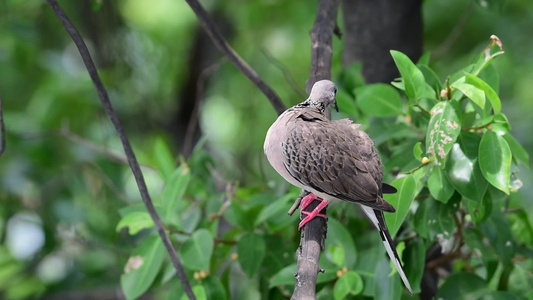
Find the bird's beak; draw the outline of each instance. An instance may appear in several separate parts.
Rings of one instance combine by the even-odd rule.
[[[338,104],[337,103],[336,98],[334,102],[334,107],[337,112],[339,112]]]

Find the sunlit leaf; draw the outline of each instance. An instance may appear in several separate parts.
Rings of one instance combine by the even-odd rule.
[[[510,168],[511,166],[511,151],[507,143],[504,138],[492,131],[488,130],[484,134],[481,140],[479,148],[479,162],[482,173],[489,183],[509,195]]]
[[[397,232],[402,224],[405,218],[413,200],[414,200],[415,194],[416,183],[412,176],[410,175],[398,179],[391,183],[398,191],[397,193],[393,194],[385,194],[384,196],[385,200],[391,204],[396,209],[396,213],[385,213],[385,217],[391,236],[394,237]]]
[[[237,247],[239,263],[246,274],[251,277],[256,273],[260,266],[263,260],[265,253],[266,245],[262,236],[258,234],[252,233],[245,233],[239,240]]]
[[[451,84],[452,87],[459,90],[460,91],[468,98],[482,109],[485,107],[485,100],[486,102],[485,92],[481,89],[473,85],[466,83],[465,84],[465,79],[463,76],[462,78],[455,82]]]
[[[461,130],[460,121],[453,107],[450,102],[444,101],[436,104],[430,111],[431,115],[426,135],[426,152],[435,158],[434,163],[439,166],[442,166],[446,159],[446,156],[451,149]]]
[[[418,161],[422,161],[422,157],[423,151],[421,147],[422,143],[423,142],[417,142],[414,147],[413,150],[413,154],[416,160],[417,159]]]
[[[425,97],[431,98],[435,98],[435,92],[426,82],[423,74],[413,62],[404,54],[398,51],[392,50],[390,52],[401,75],[404,83],[406,93],[409,98],[413,99],[417,99]]]
[[[121,275],[120,281],[122,289],[127,299],[136,299],[147,291],[152,284],[161,267],[165,254],[165,249],[161,240],[158,235],[153,234],[142,242],[137,249],[134,250],[125,268],[125,273]]]
[[[153,221],[149,214],[146,211],[134,212],[128,214],[120,220],[115,230],[119,231],[123,228],[127,227],[130,235],[135,235],[141,230],[154,227]]]
[[[497,93],[485,82],[481,79],[471,74],[466,73],[465,78],[465,83],[469,84],[478,88],[479,89],[483,90],[485,94],[489,100],[491,104],[495,114],[500,113],[501,109],[501,101]]]
[[[357,104],[364,112],[370,115],[384,117],[398,115],[402,114],[402,104],[400,96],[396,90],[389,85],[378,83],[361,87],[354,90],[357,98]]]

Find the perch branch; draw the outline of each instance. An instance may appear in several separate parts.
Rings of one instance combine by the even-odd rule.
[[[81,36],[66,15],[56,0],[46,0],[76,45],[96,89],[101,102],[121,141],[129,164],[134,176],[143,201],[171,258],[185,292],[190,299],[196,299],[193,293],[185,273],[182,265],[157,213],[151,200],[138,162],[133,151],[130,143],[120,122],[116,113],[113,108],[107,92],[102,83],[87,47]]]
[[[285,107],[280,98],[271,87],[267,85],[251,67],[242,59],[226,41],[219,32],[205,10],[197,0],[186,0],[186,1],[197,16],[200,23],[215,45],[228,59],[233,64],[253,83],[258,87],[269,100],[278,114],[278,115],[285,111]]]
[[[321,218],[315,218],[302,228],[300,245],[297,250],[297,272],[295,275],[296,282],[292,300],[316,299],[316,284],[319,272],[323,272],[319,265],[320,254],[323,248],[327,230],[327,223],[325,219]],[[324,79],[331,79],[332,47],[332,37],[335,30],[339,0],[319,0],[317,13],[314,25],[310,32],[311,40],[311,67],[310,76],[306,84],[306,89],[308,93],[315,82]],[[311,211],[320,203],[316,199],[304,210]],[[323,209],[321,213],[325,214],[327,209]]]

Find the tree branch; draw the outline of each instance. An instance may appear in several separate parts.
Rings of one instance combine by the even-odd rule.
[[[321,218],[315,218],[305,225],[301,232],[301,240],[297,252],[297,272],[295,275],[296,282],[292,300],[310,300],[316,298],[316,283],[319,272],[323,272],[319,265],[320,254],[324,246],[327,230],[327,223],[325,219]],[[336,23],[339,0],[319,0],[316,19],[313,27],[310,32],[311,40],[311,69],[310,76],[306,83],[306,90],[309,93],[314,83],[319,80],[326,79],[331,79],[332,45],[332,37],[336,27]],[[320,203],[315,199],[304,211],[311,211]],[[321,213],[325,214],[327,209],[323,209]],[[300,218],[304,217],[301,213]]]
[[[324,79],[331,79],[332,49],[332,37],[337,25],[337,13],[339,4],[339,0],[319,0],[318,5],[317,14],[314,25],[310,32],[311,40],[311,65],[310,76],[306,83],[306,90],[309,94],[313,85],[317,81]]]
[[[0,137],[0,156],[4,153],[6,145],[5,138],[5,126],[3,116],[3,109],[1,91],[0,93]]]
[[[143,201],[171,258],[185,292],[190,299],[196,299],[193,293],[188,280],[186,276],[182,265],[157,213],[151,200],[138,162],[133,151],[129,141],[115,111],[114,110],[108,95],[100,79],[96,68],[85,43],[80,35],[74,26],[70,21],[56,0],[46,0],[76,45],[79,51],[87,70],[96,89],[99,97],[110,120],[115,128],[123,146],[129,164],[134,176]]]
[[[269,100],[278,114],[279,115],[284,112],[286,108],[279,97],[271,87],[267,85],[251,67],[243,60],[225,40],[219,32],[205,10],[197,0],[186,0],[186,1],[197,16],[200,23],[215,45],[228,59],[233,64],[253,83],[258,87]]]

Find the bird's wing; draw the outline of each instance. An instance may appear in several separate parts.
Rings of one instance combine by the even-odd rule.
[[[285,168],[293,177],[304,185],[339,199],[354,202],[383,211],[394,212],[394,208],[381,197],[381,189],[382,167],[379,157],[373,145],[373,141],[362,131],[357,130],[358,125],[346,119],[338,121],[329,121],[319,112],[312,110],[304,110],[295,117],[290,132],[282,143],[283,161]]]

